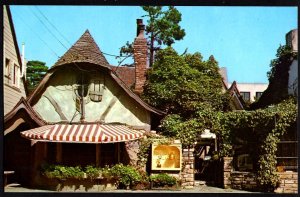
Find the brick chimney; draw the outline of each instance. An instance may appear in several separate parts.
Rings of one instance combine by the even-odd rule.
[[[135,83],[134,92],[139,95],[143,92],[143,87],[145,83],[146,79],[146,75],[147,55],[147,41],[145,37],[144,36],[145,25],[143,23],[142,19],[137,19],[137,36],[134,41],[133,46],[133,50],[135,69]]]

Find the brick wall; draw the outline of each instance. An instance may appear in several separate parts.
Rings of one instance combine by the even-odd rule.
[[[142,20],[141,19],[137,19],[137,26],[138,24],[137,31],[137,37],[136,37],[133,45],[134,53],[135,74],[135,83],[134,92],[138,94],[142,93],[143,91],[143,87],[146,80],[146,75],[145,77],[146,72],[147,58],[147,41],[145,37],[144,39],[144,30],[145,26],[142,24]]]
[[[193,156],[194,149],[183,149],[182,162],[183,166],[181,175],[182,187],[187,188],[193,188],[194,186],[194,181],[195,183],[194,176],[194,154]]]

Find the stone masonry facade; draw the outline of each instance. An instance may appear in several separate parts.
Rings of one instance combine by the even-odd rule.
[[[192,149],[183,149],[182,162],[182,171],[181,175],[182,187],[185,188],[193,188],[194,186],[195,181],[194,180],[194,154],[193,156],[194,149],[190,148]]]
[[[232,162],[233,158],[231,157],[225,157],[223,158],[224,164],[223,174],[224,180],[224,188],[228,188],[245,190],[252,191],[259,191],[256,179],[256,177],[255,173],[249,172],[244,172],[234,171],[232,166]],[[289,171],[285,172],[278,172],[278,174],[280,178],[280,186],[273,192],[278,193],[298,193],[298,172],[292,172]]]
[[[298,193],[298,172],[278,172],[280,179],[280,186],[274,191],[277,193]]]

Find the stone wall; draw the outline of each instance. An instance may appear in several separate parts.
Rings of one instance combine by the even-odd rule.
[[[235,189],[246,190],[253,191],[257,191],[258,189],[257,185],[256,178],[255,174],[250,172],[243,172],[233,171],[230,176],[231,182],[231,188]]]
[[[274,191],[277,193],[298,193],[298,172],[292,172],[286,171],[288,172],[278,172],[278,174],[280,178],[280,186]]]
[[[224,183],[223,184],[224,188],[230,188],[231,186],[231,179],[230,181],[231,172],[233,171],[233,167],[232,164],[233,158],[231,157],[224,157],[223,160],[224,163],[223,170]]]
[[[194,176],[194,154],[193,156],[194,149],[183,149],[182,160],[182,171],[181,175],[182,187],[185,188],[193,188],[194,186],[194,181],[195,183]]]
[[[245,190],[252,191],[259,191],[258,185],[257,184],[256,177],[255,173],[251,172],[244,172],[234,171],[232,166],[232,162],[233,158],[231,157],[224,157],[223,160],[224,164],[223,168],[224,188],[229,188]],[[292,172],[286,171],[288,172],[278,172],[278,174],[280,178],[280,186],[273,192],[278,193],[298,193],[298,172]]]

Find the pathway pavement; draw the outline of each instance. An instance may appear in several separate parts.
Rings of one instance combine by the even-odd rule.
[[[229,189],[224,189],[216,187],[208,186],[204,185],[200,185],[200,186],[195,187],[192,189],[184,189],[172,191],[170,190],[120,190],[122,189],[107,191],[102,191],[98,193],[159,193],[171,193],[169,192],[176,193],[254,193],[248,191]],[[4,188],[4,192],[48,192],[57,193],[57,191],[34,189],[26,188],[19,185],[15,185],[11,184],[12,185],[9,185]]]

